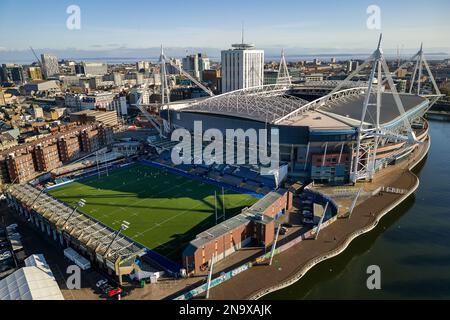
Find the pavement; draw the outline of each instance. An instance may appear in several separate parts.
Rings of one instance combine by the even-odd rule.
[[[326,228],[322,229],[317,240],[305,240],[275,257],[272,265],[265,264],[257,265],[225,282],[218,286],[212,288],[210,292],[210,299],[221,300],[233,299],[237,300],[248,299],[271,287],[277,287],[281,283],[302,276],[301,271],[314,260],[331,253],[346,243],[348,237],[356,231],[364,228],[374,223],[378,215],[386,211],[392,204],[401,199],[404,195],[383,192],[357,204],[350,218],[341,217]],[[417,176],[408,169],[421,156],[427,146],[423,145],[418,148],[408,159],[398,164],[387,168],[379,173],[371,183],[364,183],[363,187],[367,190],[373,190],[382,185],[402,189],[412,190],[418,181]]]

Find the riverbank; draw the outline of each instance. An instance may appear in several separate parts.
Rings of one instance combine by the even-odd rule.
[[[310,269],[317,264],[338,254],[345,250],[350,243],[357,237],[373,229],[382,217],[405,200],[417,189],[419,182],[417,176],[410,170],[424,159],[429,149],[430,141],[423,145],[419,146],[409,159],[387,171],[381,172],[380,177],[375,178],[391,187],[408,190],[405,194],[397,194],[385,193],[372,197],[357,205],[350,219],[342,217],[323,230],[317,240],[305,240],[279,255],[275,256],[273,266],[263,265],[255,266],[247,271],[212,289],[210,295],[211,299],[257,299],[269,293],[288,286],[297,281]]]

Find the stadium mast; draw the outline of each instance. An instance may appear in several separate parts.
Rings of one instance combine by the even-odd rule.
[[[292,84],[291,81],[291,77],[290,77],[285,58],[284,49],[282,49],[281,54],[281,58],[277,77],[276,84],[279,85],[284,85],[289,86]]]
[[[344,82],[351,80],[356,75],[366,67],[371,67],[368,86],[362,108],[361,120],[357,132],[357,144],[350,174],[350,179],[354,184],[357,180],[364,179],[371,180],[377,168],[376,163],[377,148],[381,140],[398,140],[407,142],[409,144],[415,144],[419,143],[415,136],[408,119],[405,115],[405,109],[398,93],[390,72],[381,46],[382,40],[382,33],[380,35],[377,48],[371,56],[344,80]],[[382,92],[386,90],[383,85],[387,82],[400,116],[403,120],[403,124],[401,130],[388,130],[381,127],[380,120],[382,101]],[[376,112],[375,117],[376,117],[374,126],[367,125],[366,118],[369,106],[375,106]],[[343,84],[341,84],[333,90],[330,95],[340,90]],[[407,136],[403,135],[403,130],[407,132]],[[375,102],[370,100],[375,95]]]

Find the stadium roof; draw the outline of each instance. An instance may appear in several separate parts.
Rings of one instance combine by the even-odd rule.
[[[362,87],[342,90],[315,100],[310,102],[291,113],[277,120],[275,124],[290,125],[304,125],[305,122],[303,118],[318,113],[324,116],[320,121],[313,123],[316,128],[327,127],[326,123],[331,123],[329,117],[341,123],[340,127],[347,125],[353,127],[358,127],[361,122],[362,112],[367,89]],[[381,94],[380,121],[380,126],[390,126],[418,111],[424,111],[429,104],[429,99],[416,95],[403,93],[398,95],[404,108],[405,114],[401,114],[392,93],[383,91]],[[372,126],[376,124],[376,93],[373,93],[370,98],[364,121],[365,125]]]
[[[304,117],[298,117],[314,111],[322,113],[324,124],[314,121],[316,127],[327,127],[335,125],[342,127],[349,126],[358,126],[361,120],[363,104],[367,89],[365,82],[320,81],[288,86],[280,85],[268,85],[238,90],[172,107],[172,109],[181,111],[210,113],[249,119],[264,122],[288,125],[303,125]],[[331,88],[338,83],[343,83],[343,87],[348,88],[310,102],[290,95],[294,90],[317,85],[317,88]],[[386,124],[402,117],[396,104],[392,93],[383,91],[380,119],[380,124]],[[416,108],[422,108],[427,105],[427,99],[418,95],[404,94],[399,94],[406,113]],[[369,105],[364,122],[370,125],[375,123],[375,105]],[[376,101],[375,93],[370,101]],[[334,119],[334,125],[330,118]]]
[[[342,99],[333,100],[328,102],[323,106],[321,106],[319,110],[329,115],[333,114],[342,117],[354,120],[358,123],[361,121],[362,111],[365,95],[361,94],[359,95],[355,95]],[[398,118],[402,118],[395,101],[392,93],[383,92],[381,100],[382,102],[380,109],[380,124],[386,124]],[[405,94],[401,94],[399,95],[406,113],[417,107],[418,107],[428,100],[420,96]],[[376,124],[376,104],[372,104],[368,106],[364,122],[371,124]],[[376,94],[372,94],[370,101],[376,101]]]
[[[294,111],[304,105],[308,103],[308,101],[284,94],[288,88],[277,85],[270,85],[268,86],[256,87],[229,92],[216,96],[194,102],[183,107],[182,111],[192,111],[212,113],[251,119],[263,122],[272,122]]]
[[[120,259],[143,254],[145,247],[129,239],[128,237],[121,235],[113,242],[107,253],[106,250],[117,232],[91,217],[79,211],[75,211],[72,216],[73,208],[57,200],[44,192],[39,195],[40,191],[34,187],[28,184],[20,185],[16,184],[11,186],[10,193],[23,204],[28,207],[32,205],[34,210],[61,229],[64,225],[64,231],[77,240],[82,244],[107,260],[113,263]]]

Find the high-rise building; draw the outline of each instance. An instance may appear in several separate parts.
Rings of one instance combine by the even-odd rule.
[[[87,76],[102,76],[106,74],[107,74],[107,65],[106,63],[96,62],[82,62],[82,68],[83,72],[81,72]]]
[[[233,44],[231,49],[222,51],[221,56],[222,92],[226,92],[246,88],[257,86],[262,86],[264,82],[264,50],[258,50],[254,49],[254,45],[241,43],[242,44]]]
[[[0,69],[0,78],[2,82],[12,82],[16,84],[21,84],[23,83],[25,78],[24,75],[23,69],[21,65],[13,64],[2,64],[1,68]]]
[[[355,70],[359,67],[359,61],[356,61],[351,60],[347,61],[347,72],[349,73]]]
[[[200,74],[202,71],[209,70],[210,70],[211,66],[210,62],[209,57],[205,56],[207,55],[203,53],[199,53],[198,56],[199,64],[199,68]]]
[[[182,64],[183,70],[187,72],[193,76],[194,77],[198,79],[200,78],[199,63],[199,56],[196,54],[192,55],[189,55],[182,59]]]
[[[42,80],[42,72],[40,67],[29,67],[28,70],[28,75],[31,80]]]
[[[144,72],[149,70],[150,68],[150,63],[147,61],[139,61],[137,62],[136,63],[136,70],[139,72]]]
[[[44,78],[47,79],[59,74],[59,70],[58,61],[57,57],[55,55],[47,54],[41,54],[41,58],[43,66],[44,72]]]
[[[182,68],[182,60],[173,58],[172,57],[171,61],[174,65],[178,66],[178,69],[171,64],[166,64],[166,72],[169,74],[180,74],[179,69]]]

